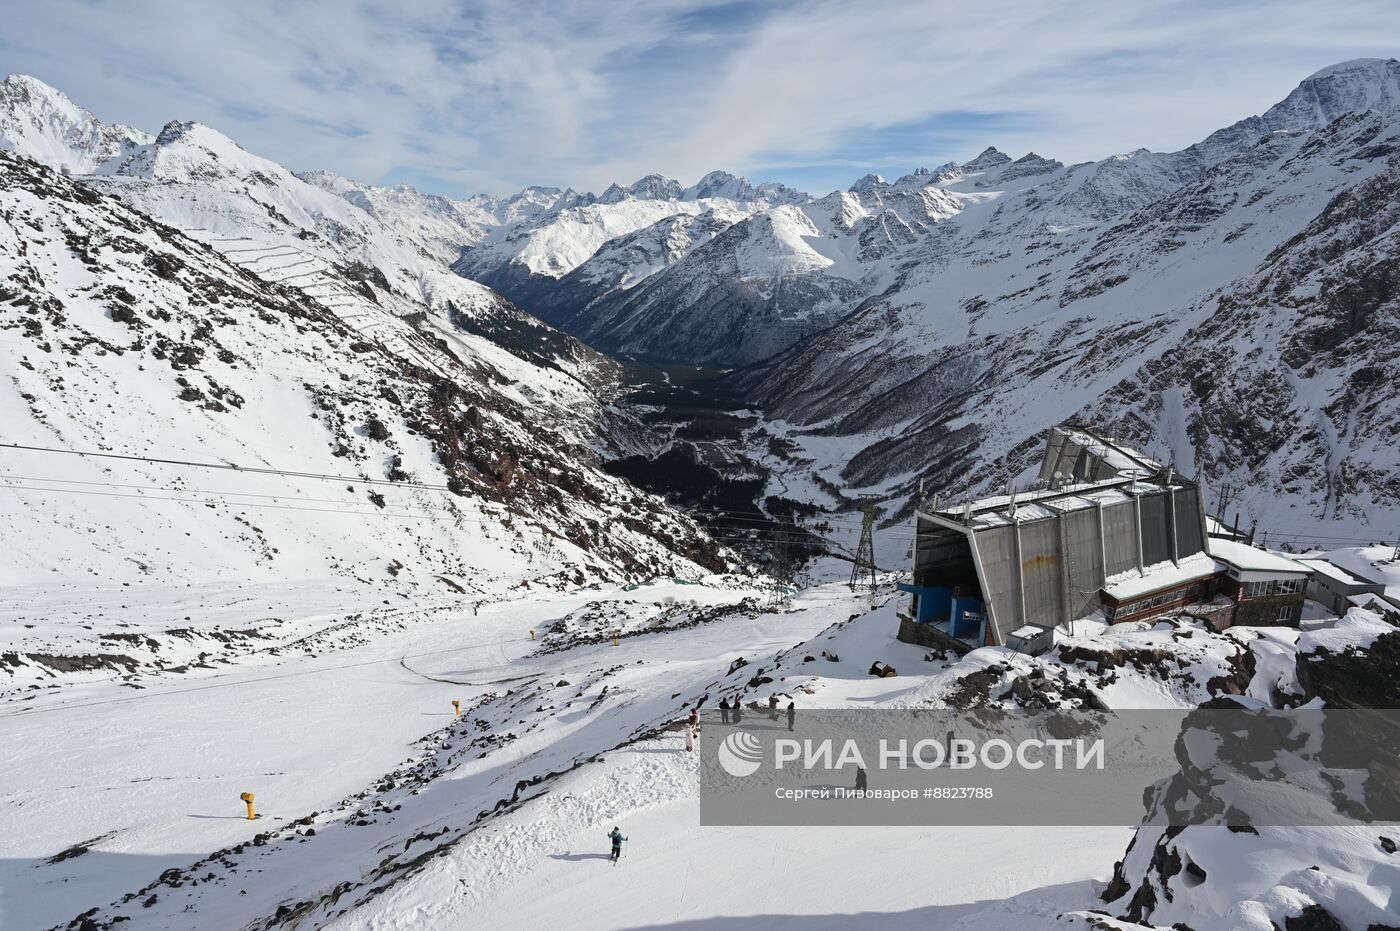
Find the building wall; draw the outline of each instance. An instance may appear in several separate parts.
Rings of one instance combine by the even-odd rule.
[[[1306,596],[1304,592],[1262,595],[1250,595],[1248,589],[1248,584],[1227,575],[1220,576],[1220,591],[1236,602],[1233,624],[1239,626],[1282,626],[1297,627],[1300,621],[1303,602]],[[1279,611],[1285,607],[1289,608],[1290,616],[1287,621],[1279,621]]]
[[[1066,562],[1068,584],[1069,620],[1088,615],[1100,607],[1099,591],[1103,583],[1103,550],[1101,546],[1097,508],[1066,513],[1059,521]]]
[[[1182,586],[1153,594],[1149,597],[1118,603],[1108,596],[1104,597],[1104,607],[1113,609],[1112,624],[1146,619],[1171,613],[1189,604],[1209,601],[1214,593],[1213,580],[1196,580]],[[1154,603],[1136,609],[1132,607],[1142,601],[1150,601]],[[1128,609],[1124,614],[1119,612]]]
[[[939,650],[951,650],[961,655],[970,651],[973,647],[952,637],[930,624],[922,624],[902,615],[897,639],[901,641]]]
[[[1347,596],[1368,593],[1383,594],[1384,586],[1377,584],[1348,584],[1333,578],[1320,571],[1315,571],[1309,580],[1307,587],[1307,596],[1339,614],[1344,613],[1348,607]]]
[[[1280,626],[1295,627],[1299,625],[1304,598],[1303,594],[1291,595],[1269,596],[1242,601],[1236,604],[1234,616],[1234,624],[1240,626]],[[1279,616],[1280,608],[1286,606],[1290,609],[1290,618],[1286,621],[1280,621]]]
[[[996,625],[1004,634],[1026,622],[1021,611],[1020,582],[1016,549],[1016,532],[1014,525],[984,530],[977,534],[978,556],[981,561],[986,580],[983,589],[985,601],[993,606]]]
[[[1020,525],[1021,550],[1020,565],[1024,580],[1026,611],[1025,621],[1053,627],[1064,621],[1061,594],[1061,563],[1059,554],[1057,520],[1053,517]],[[1000,604],[995,606],[1000,615]]]
[[[1047,447],[1042,457],[1039,478],[1047,482],[1052,481],[1056,473],[1071,480],[1089,482],[1113,478],[1118,472],[1102,459],[1097,449],[1102,444],[1094,444],[1088,447],[1080,444],[1069,434],[1057,428],[1052,428],[1047,441]]]
[[[1104,536],[1107,562],[1106,575],[1115,576],[1138,566],[1138,545],[1136,508],[1132,501],[1103,507]]]
[[[1003,634],[1024,623],[1055,627],[1096,611],[1105,578],[1138,567],[1139,539],[1138,503],[1127,501],[1103,506],[1101,534],[1099,508],[1082,508],[1019,524],[1019,559],[1017,559],[1017,527],[1010,525],[982,528],[973,533],[984,576],[981,587],[996,625]],[[1139,496],[1146,565],[1183,558],[1201,551],[1204,534],[1195,486],[1174,490],[1174,506],[1166,488]],[[948,584],[926,575],[918,584]]]
[[[1193,614],[1198,617],[1208,626],[1215,631],[1220,632],[1233,626],[1237,606],[1233,602],[1223,601],[1200,605],[1193,609]]]
[[[1166,493],[1140,496],[1142,520],[1142,551],[1144,565],[1152,565],[1168,561],[1173,558],[1173,545],[1174,529],[1171,524],[1170,515]]]

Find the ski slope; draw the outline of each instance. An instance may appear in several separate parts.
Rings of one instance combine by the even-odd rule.
[[[930,901],[947,917],[1044,886],[1074,883],[1074,901],[1085,906],[1130,834],[1123,828],[1085,830],[1082,843],[1101,854],[1045,872],[1044,860],[1011,832],[919,829],[864,834],[818,829],[769,832],[698,827],[695,759],[672,732],[628,743],[630,734],[672,720],[742,655],[753,667],[817,635],[845,656],[796,695],[805,706],[898,700],[928,686],[920,675],[892,683],[864,675],[868,652],[913,670],[926,651],[894,641],[888,605],[871,614],[868,598],[836,585],[808,591],[779,611],[749,608],[767,592],[718,578],[706,585],[663,582],[639,588],[534,594],[483,605],[420,604],[433,618],[343,649],[242,656],[213,668],[82,681],[50,690],[0,713],[0,741],[13,751],[3,765],[8,830],[0,859],[0,908],[5,927],[50,928],[107,901],[136,928],[235,927],[370,871],[388,851],[445,828],[462,837],[427,870],[407,872],[356,908],[326,907],[322,919],[343,927],[449,927],[488,915],[496,926],[526,928],[556,921],[579,927],[616,927],[763,914],[822,915],[839,927],[845,877],[865,882],[902,869],[910,884],[888,902],[901,921],[924,921]],[[386,789],[386,775],[451,746],[476,715],[519,735],[477,760],[457,759],[428,781]],[[247,846],[209,881],[155,890],[123,903],[170,868],[179,870],[271,831],[282,833],[261,847]],[[563,769],[615,745],[623,747],[548,783],[529,803],[472,826],[474,815],[509,795],[520,778]],[[604,876],[605,833],[617,822],[632,840],[621,866]],[[622,638],[591,643],[579,620],[591,617]],[[593,885],[624,882],[634,901],[625,907]],[[950,881],[932,887],[917,879],[941,862]],[[249,823],[238,796],[254,791],[260,818]],[[582,700],[551,698],[559,681],[580,689]],[[314,812],[314,836],[288,825]],[[732,606],[743,609],[684,627],[693,618]],[[1064,910],[1064,888],[1052,894],[1047,910]],[[326,592],[281,593],[311,604]],[[597,913],[569,916],[583,902],[597,901]],[[989,868],[966,869],[970,851]],[[357,826],[366,811],[385,820]],[[863,623],[832,631],[855,614]],[[470,710],[454,719],[451,700]]]

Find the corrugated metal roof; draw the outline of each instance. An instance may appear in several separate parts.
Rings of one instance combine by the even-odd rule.
[[[1168,485],[1131,479],[1118,478],[1101,482],[1067,486],[1054,490],[1047,489],[1020,493],[1014,496],[1016,505],[1014,518],[1007,513],[1013,497],[1004,495],[980,499],[972,503],[970,526],[975,530],[1009,525],[1015,520],[1027,522],[1054,517],[1060,514],[1095,507],[1102,501],[1105,506],[1130,501],[1133,496],[1164,492]],[[940,508],[935,514],[941,519],[962,524],[967,508],[965,504],[961,507]],[[1180,489],[1188,486],[1174,482],[1170,487]]]
[[[1153,471],[1161,469],[1161,464],[1139,451],[1116,440],[1080,427],[1058,424],[1053,429],[1079,446],[1091,450],[1095,458],[1105,463],[1119,473]]]

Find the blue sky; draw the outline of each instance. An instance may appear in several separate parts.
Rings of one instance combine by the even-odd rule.
[[[716,167],[824,193],[871,171],[888,176],[971,156],[992,144],[1016,157],[1029,150],[1072,163],[1139,148],[1176,149],[1280,99],[1309,73],[1340,60],[1400,55],[1400,5],[1389,0],[1274,0],[1268,3],[987,0],[981,2],[734,0],[509,0],[112,0],[0,0],[0,73],[29,73],[55,86],[101,117],[155,131],[171,119],[195,119],[218,128],[249,149],[299,170],[325,168],[369,183],[408,183],[439,194],[506,193],[531,183],[596,190],[658,170],[687,184]]]

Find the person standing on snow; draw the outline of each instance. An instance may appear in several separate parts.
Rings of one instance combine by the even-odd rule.
[[[736,697],[732,706],[733,716],[733,723],[736,725],[740,724],[742,717],[742,697]]]
[[[620,857],[623,843],[628,839],[621,834],[619,829],[616,825],[608,836],[612,843],[611,860],[615,864]]]
[[[689,753],[694,751],[694,746],[696,730],[693,726],[687,725],[685,730],[686,744],[686,749]]]
[[[796,714],[795,707],[795,702],[790,700],[790,701],[786,709],[788,728],[789,732],[794,730],[794,726]]]
[[[775,721],[778,719],[777,710],[779,703],[779,699],[776,693],[772,693],[768,699],[769,713],[770,719]]]
[[[722,722],[724,724],[729,724],[730,718],[729,710],[730,706],[727,699],[721,699],[719,706]]]
[[[691,709],[688,719],[688,726],[692,729],[698,729],[699,725],[699,711],[698,706]]]

